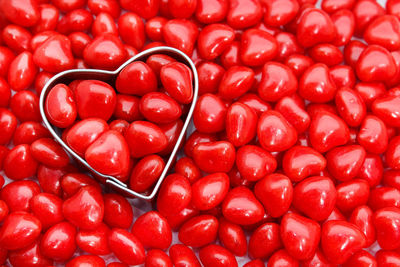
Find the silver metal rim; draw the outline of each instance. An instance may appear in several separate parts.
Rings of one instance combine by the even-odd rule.
[[[119,191],[123,192],[129,196],[139,198],[145,200],[149,200],[153,199],[167,174],[176,155],[180,145],[184,137],[194,111],[198,96],[198,76],[195,65],[187,55],[177,49],[164,46],[152,48],[139,53],[125,62],[117,70],[112,71],[93,69],[74,69],[61,72],[52,77],[45,85],[42,90],[39,101],[40,109],[40,113],[44,124],[57,142],[71,155],[88,169],[96,176],[101,178],[106,184]],[[45,114],[44,107],[46,96],[51,88],[65,78],[79,77],[107,79],[112,79],[129,64],[147,57],[154,54],[166,54],[178,59],[182,62],[189,66],[193,74],[193,100],[180,134],[164,168],[162,173],[157,182],[154,186],[152,192],[148,195],[136,192],[128,188],[127,184],[124,183],[112,176],[102,174],[94,169],[81,157],[70,148],[61,138],[56,132],[53,125],[48,120]]]

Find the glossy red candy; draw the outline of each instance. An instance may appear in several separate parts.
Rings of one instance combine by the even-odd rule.
[[[47,138],[42,138],[37,140],[32,143],[30,148],[33,156],[37,161],[47,166],[55,168],[59,168],[66,167],[69,162],[69,158],[67,154],[58,143],[56,143],[53,139]]]
[[[335,101],[339,115],[343,118],[348,125],[352,127],[356,127],[360,125],[366,114],[366,107],[363,100],[358,93],[353,90],[349,88],[341,88],[336,94]]]
[[[201,266],[198,259],[197,258],[193,251],[188,247],[182,244],[176,244],[172,246],[171,246],[169,250],[170,257],[172,262],[174,266],[188,266],[199,267]]]
[[[166,253],[161,250],[157,249],[153,249],[149,251],[148,252],[146,256],[145,265],[147,267],[173,267],[172,262],[170,258]]]
[[[128,173],[129,169],[129,159],[130,161],[128,144],[127,143],[121,134],[113,130],[109,130],[98,137],[98,139],[91,144],[87,149],[85,153],[85,158],[88,164],[93,168],[103,174],[115,176],[124,176]]]
[[[371,192],[369,197],[368,204],[371,208],[371,209],[375,210],[386,207],[400,207],[400,190],[391,187],[385,186],[383,186],[378,188],[374,188]]]
[[[351,145],[347,146],[337,147],[330,150],[326,155],[327,163],[327,167],[329,172],[332,176],[340,181],[347,181],[357,176],[364,161],[366,154],[365,150],[362,146],[356,145]]]
[[[175,146],[181,133],[184,124],[182,120],[180,119],[177,120],[170,123],[160,125],[160,128],[166,137],[167,139],[167,146],[161,151],[158,153],[162,156],[167,156],[171,153]]]
[[[118,119],[127,120],[125,121],[132,122],[143,118],[142,114],[140,114],[139,107],[140,100],[138,97],[129,95],[119,94],[118,94],[116,98],[116,104],[113,115]]]
[[[331,67],[340,64],[343,60],[343,55],[340,49],[337,47],[331,44],[318,44],[310,49],[309,52],[311,57],[315,62],[319,62],[325,64],[329,67]]]
[[[76,171],[76,169],[70,165],[69,165],[65,168],[55,168],[57,169],[47,167],[44,165],[39,165],[37,172],[37,176],[39,184],[44,192],[53,194],[59,197],[62,197],[61,179],[63,175],[67,174],[67,172],[72,171]]]
[[[15,180],[18,180],[30,177],[36,174],[38,163],[33,156],[30,150],[30,145],[22,144],[16,146],[8,153],[4,159],[3,163],[3,167],[4,171],[8,178]],[[18,165],[18,168],[14,167]]]
[[[40,221],[33,215],[23,211],[17,211],[9,214],[4,221],[1,229],[0,230],[0,245],[4,248],[8,250],[12,250],[21,249],[28,246],[32,243],[39,237],[42,227]]]
[[[125,139],[128,144],[130,153],[132,157],[136,158],[143,157],[143,156],[160,152],[167,147],[167,137],[157,125],[146,121],[136,121],[131,123],[125,134]]]
[[[241,29],[256,25],[261,19],[263,14],[262,11],[262,6],[260,1],[252,0],[234,0],[230,2],[230,7],[228,11],[227,18],[227,23],[232,27],[236,29]]]
[[[259,180],[269,174],[273,173],[277,166],[277,162],[275,158],[268,152],[261,148],[253,145],[246,145],[238,149],[236,156],[236,165],[242,177],[247,180],[251,181],[255,181]]]
[[[369,185],[367,181],[360,179],[352,179],[352,180],[344,182],[340,184],[336,187],[337,192],[337,196],[336,207],[344,213],[348,213],[352,211],[356,208],[367,203],[370,194]]]
[[[224,141],[216,141],[218,142],[201,143],[196,145],[193,150],[193,158],[197,166],[202,170],[208,173],[223,172],[228,172],[234,166],[236,152],[234,146],[230,142]]]
[[[299,81],[299,95],[305,99],[315,103],[323,103],[331,101],[335,97],[336,91],[336,86],[329,73],[328,66],[322,63],[316,63],[305,70]]]
[[[227,15],[229,2],[226,0],[214,0],[210,1],[206,0],[198,0],[197,2],[197,6],[195,12],[196,19],[201,22],[207,24],[218,22],[224,19]]]
[[[281,239],[280,232],[280,228],[278,224],[274,223],[265,223],[257,228],[252,234],[249,241],[249,256],[252,258],[258,258],[265,259],[269,257],[272,253],[279,249],[283,246]]]
[[[140,241],[131,233],[123,229],[117,228],[113,228],[109,234],[108,240],[110,249],[118,259],[124,263],[131,265],[135,265],[144,263],[145,259],[145,251]]]
[[[75,89],[74,92],[78,115],[82,119],[94,117],[102,119],[106,121],[111,117],[114,111],[116,104],[116,94],[114,90],[111,86],[104,82],[96,80],[85,80],[80,82]]]
[[[295,129],[279,112],[273,110],[264,112],[260,118],[258,123],[257,134],[260,143],[263,148],[270,152],[275,151],[283,151],[288,149],[296,143],[297,139],[297,133]]]
[[[155,17],[151,19],[147,21],[147,22],[145,25],[145,32],[146,34],[151,40],[156,41],[163,41],[163,34],[162,30],[163,26],[167,23],[168,20],[166,18],[162,17]]]
[[[103,220],[109,227],[114,228],[128,228],[131,226],[133,219],[133,213],[132,208],[129,202],[123,197],[119,195],[113,193],[103,194],[104,202],[104,216]]]
[[[218,245],[210,245],[201,249],[199,255],[202,262],[204,266],[233,266],[238,266],[237,262],[235,258],[229,251],[222,247]]]
[[[251,108],[244,104],[240,103],[234,103],[228,108],[226,116],[226,132],[228,140],[235,146],[239,147],[248,143],[255,137],[256,133],[257,123],[258,119],[256,113]]]
[[[225,197],[229,190],[229,177],[224,173],[214,173],[197,180],[192,186],[192,204],[196,209],[201,210],[208,210],[213,208],[219,205]]]
[[[51,37],[50,37],[34,51],[33,58],[36,65],[46,71],[53,73],[61,72],[62,71],[73,68],[74,64],[74,58],[72,54],[71,46],[71,42],[66,36],[60,35],[56,35]]]
[[[0,46],[0,76],[6,78],[7,76],[8,70],[11,63],[15,57],[15,56],[12,50],[6,47],[2,46]]]
[[[119,74],[116,81],[116,89],[119,93],[126,94],[143,96],[147,93],[153,92],[157,90],[157,79],[153,70],[146,64],[142,62],[138,61],[130,64],[125,67]]]
[[[223,246],[235,255],[238,256],[242,256],[246,254],[247,248],[247,242],[245,234],[242,228],[238,225],[232,223],[222,218],[219,221],[218,237]]]
[[[191,102],[193,98],[193,94],[192,75],[191,70],[184,63],[174,62],[162,67],[160,71],[160,78],[163,86],[167,93],[178,102],[183,104],[187,104]]]
[[[191,187],[189,181],[184,176],[177,174],[172,174],[167,176],[164,181],[160,188],[158,195],[157,202],[157,208],[160,213],[165,216],[179,212],[188,206],[191,200],[192,196]]]
[[[297,27],[297,38],[299,43],[304,47],[310,47],[319,43],[328,43],[334,40],[336,34],[334,26],[332,21],[328,14],[322,10],[314,8],[310,8],[305,10],[301,17],[300,21]]]
[[[400,210],[395,207],[386,207],[388,208],[383,208],[376,211],[373,216],[373,221],[376,231],[376,237],[379,244],[381,248],[388,250],[396,249],[400,247],[400,237],[398,233],[395,229],[397,229],[399,222]]]
[[[71,42],[71,49],[74,55],[81,58],[83,57],[83,51],[86,46],[90,43],[92,39],[91,40],[90,36],[83,32],[74,32],[69,35],[68,36]]]
[[[106,255],[110,253],[108,245],[108,236],[110,229],[106,225],[102,224],[97,229],[93,230],[80,230],[76,235],[76,245],[85,252],[90,253],[96,255]]]
[[[114,18],[109,14],[104,12],[100,12],[96,17],[93,22],[93,24],[91,28],[91,32],[93,37],[96,37],[103,34],[110,34],[117,35],[117,27],[114,21]],[[79,10],[75,10],[75,12],[77,11]],[[90,25],[89,22],[88,25]],[[91,19],[90,22],[91,24]]]
[[[308,129],[311,120],[309,115],[306,111],[302,105],[304,103],[300,101],[300,103],[293,98],[288,96],[281,98],[279,102],[275,106],[275,110],[281,113],[286,119],[296,130],[299,133],[303,133]]]
[[[109,127],[105,121],[101,119],[95,118],[85,119],[80,121],[76,123],[70,128],[68,130],[65,137],[65,141],[68,146],[75,151],[78,155],[83,156],[88,147],[96,140],[105,132],[107,131]]]
[[[9,103],[11,96],[11,91],[10,87],[4,78],[0,78],[0,107],[7,107]]]
[[[261,203],[257,200],[252,191],[247,188],[243,186],[239,186],[229,191],[222,204],[222,212],[224,217],[228,220],[234,223],[241,225],[248,225],[256,223],[262,220],[264,213],[264,209]]]
[[[171,46],[180,50],[186,54],[190,56],[192,55],[196,40],[199,32],[197,27],[195,23],[189,20],[179,19],[172,19],[165,24],[163,28],[163,36],[165,43],[169,46]]]
[[[184,244],[188,246],[195,247],[202,247],[211,243],[214,242],[217,236],[219,223],[217,219],[213,216],[209,215],[200,215],[190,219],[181,226],[179,232],[178,237],[180,241]]]
[[[400,48],[400,33],[399,35],[400,25],[399,18],[393,15],[383,15],[373,20],[368,26],[364,32],[364,37],[365,41],[369,44],[375,44],[380,45],[391,51],[396,50]]]
[[[62,209],[63,209],[63,214],[66,219],[76,226],[80,228],[89,230],[97,228],[101,223],[103,219],[104,213],[104,203],[103,198],[100,192],[97,187],[91,186],[83,186],[79,191],[69,198],[64,201]]]
[[[76,240],[75,242],[76,228],[71,223],[67,222],[62,222],[53,226],[46,231],[41,240],[40,244],[40,248],[43,255],[51,259],[58,261],[63,261],[67,260],[72,257],[76,249]]]
[[[367,115],[362,123],[361,127],[357,136],[357,140],[367,151],[371,153],[375,153],[379,154],[385,152],[388,144],[388,137],[387,128],[383,121],[379,117],[371,115]]]
[[[273,254],[269,259],[268,262],[268,266],[276,267],[283,266],[298,267],[299,265],[299,261],[298,261],[294,258],[288,254],[288,253],[285,249],[281,249]]]
[[[348,127],[343,120],[334,114],[326,111],[318,111],[312,118],[309,130],[309,136],[311,144],[313,148],[320,152],[326,152],[332,148],[338,146],[343,145],[347,143],[350,137],[350,133]]]
[[[166,249],[170,246],[172,239],[172,234],[171,229],[168,223],[164,217],[160,213],[156,211],[151,211],[144,214],[137,218],[132,227],[131,231],[139,240],[143,245],[145,247],[162,249]]]
[[[254,67],[261,66],[268,61],[272,60],[277,56],[278,50],[278,45],[276,39],[270,34],[264,31],[256,29],[249,29],[244,32],[241,37],[241,60],[243,64]]]
[[[366,246],[370,246],[371,245],[375,242],[376,238],[376,233],[373,220],[373,212],[368,206],[362,205],[354,209],[349,220],[352,223],[359,227],[366,237]]]
[[[39,193],[33,197],[30,201],[31,210],[34,215],[41,221],[43,229],[47,229],[55,224],[60,222],[64,219],[62,211],[62,203],[63,203],[62,199],[52,194],[46,193]]]
[[[397,69],[396,65],[392,56],[387,49],[378,45],[369,45],[361,54],[356,66],[356,70],[358,78],[362,81],[367,82],[375,82],[386,81],[391,79],[395,76]]]
[[[330,215],[333,210],[335,206],[337,196],[335,187],[331,179],[327,177],[321,176],[316,176],[305,179],[299,183],[294,187],[293,196],[293,205],[296,209],[300,211],[306,215],[310,218],[317,221],[321,221],[325,219]]]
[[[146,119],[155,123],[167,123],[172,122],[178,119],[182,114],[182,110],[178,103],[172,98],[162,93],[157,92],[153,92],[145,95],[141,98],[139,108],[140,111]]]
[[[170,0],[172,1],[168,1],[168,5],[169,9],[170,12],[173,17],[178,18],[186,19],[191,17],[194,12],[196,8],[197,2],[197,0],[188,0],[184,1],[178,0]]]
[[[112,34],[105,34],[97,37],[90,43],[86,46],[83,52],[83,58],[86,64],[95,68],[113,70],[119,67],[126,59],[127,53],[120,39]]]
[[[289,96],[293,94],[297,89],[298,84],[294,74],[292,70],[287,66],[283,64],[276,62],[271,62],[266,63],[263,67],[262,74],[262,78],[260,82],[260,86],[258,88],[258,93],[261,98],[266,101],[276,102],[285,96]]]
[[[280,174],[270,174],[258,182],[257,183],[254,188],[254,192],[256,196],[262,203],[267,213],[273,217],[279,217],[286,213],[290,206],[292,202],[293,196],[293,187],[291,182],[287,176]]]
[[[24,122],[19,125],[16,129],[14,133],[13,139],[13,143],[14,145],[25,144],[30,144],[36,140],[40,139],[41,138],[50,137],[50,134],[46,128],[41,124],[37,122]]]
[[[28,88],[33,82],[38,70],[34,62],[33,56],[30,52],[26,51],[21,53],[16,57],[12,61],[9,65],[8,77],[7,80],[11,88],[16,91],[24,90]]]
[[[137,192],[143,192],[150,188],[157,180],[160,176],[164,168],[165,164],[163,160],[160,156],[156,155],[148,155],[141,159],[135,166],[132,170],[130,178],[130,188]]]
[[[39,245],[39,241],[36,241],[26,247],[16,250],[10,251],[8,255],[10,263],[14,266],[50,266],[54,263],[49,259],[44,256],[40,249]]]
[[[207,93],[200,97],[197,102],[193,115],[193,121],[196,128],[200,133],[215,133],[221,131],[225,129],[225,125],[227,110],[227,108],[221,99],[217,95]]]
[[[299,2],[291,0],[288,1],[284,0],[279,1],[272,1],[274,2],[266,1],[261,1],[266,5],[267,9],[266,13],[264,15],[264,21],[267,25],[276,26],[280,26],[284,25],[288,23],[293,19],[294,19],[299,9]]]
[[[372,104],[372,109],[373,113],[386,123],[388,126],[397,127],[400,125],[400,122],[397,115],[396,115],[398,111],[398,103],[400,99],[400,97],[395,95],[389,95],[381,97],[375,99]]]
[[[159,8],[159,2],[161,1],[155,0],[141,0],[133,2],[126,0],[121,0],[120,3],[121,7],[128,10],[132,11],[136,13],[142,17],[146,19],[152,18],[156,15]]]
[[[366,180],[370,186],[370,187],[374,187],[380,183],[382,179],[383,173],[383,164],[382,160],[378,155],[368,154],[365,158],[364,162],[358,174],[359,178]]]
[[[333,267],[334,265],[329,263],[329,262],[320,250],[321,249],[317,249],[314,255],[311,259],[303,261],[302,260],[301,266],[308,267],[313,267],[317,266],[326,267]]]
[[[201,176],[201,172],[192,159],[188,157],[182,157],[176,162],[175,167],[175,172],[184,176],[188,179],[191,184],[192,184],[198,180]]]
[[[67,172],[69,171],[62,171],[61,169],[62,173],[60,176],[62,176],[60,183],[61,183],[62,190],[64,193],[66,197],[70,197],[80,190],[80,188],[89,185],[91,185],[95,187],[100,190],[100,185],[91,177],[87,175],[80,173],[75,172],[69,173]],[[75,171],[77,170],[72,170]]]
[[[203,28],[198,37],[198,41],[197,45],[199,53],[202,58],[206,60],[212,60],[216,58],[221,55],[224,50],[226,50],[229,45],[233,42],[235,35],[234,30],[230,27],[226,25],[222,24],[212,24]]]
[[[18,122],[16,116],[10,111],[4,108],[0,108],[0,127],[2,131],[2,135],[0,139],[0,144],[3,145],[7,145],[11,140],[16,130]]]
[[[397,152],[400,148],[400,137],[394,137],[389,143],[388,148],[385,155],[386,157],[386,162],[388,166],[396,170],[400,169],[400,159]]]
[[[121,16],[118,20],[118,32],[124,42],[132,46],[137,49],[141,49],[145,42],[145,30],[143,22],[139,16],[135,13],[127,12]]]
[[[12,96],[10,103],[11,112],[12,111],[19,121],[23,122],[28,121],[32,121],[41,122],[41,117],[39,107],[39,97],[32,92],[27,90],[23,90],[18,92]]]
[[[222,78],[225,71],[224,68],[217,64],[212,62],[204,62],[197,67],[197,69],[199,80],[199,95],[202,95],[206,93],[215,93],[217,90],[220,82]]]
[[[33,200],[40,192],[40,188],[36,182],[27,180],[21,180],[19,181],[15,181],[8,184],[4,186],[0,192],[0,197],[6,204],[10,212],[19,211],[24,211],[28,212],[33,211]],[[41,218],[37,215],[38,219]]]
[[[2,34],[2,38],[4,41],[5,45],[6,45],[14,51],[18,53],[26,51],[30,51],[30,44],[33,40],[32,38],[32,34],[26,29],[20,26],[11,24],[12,25],[8,25],[3,29]]]
[[[223,76],[220,84],[218,90],[218,92],[221,98],[229,100],[237,98],[243,95],[250,90],[253,85],[254,81],[254,71],[248,67],[240,66],[232,66],[225,72]]]
[[[0,201],[0,222],[1,222],[5,219],[9,212],[9,209],[5,201],[1,200]]]
[[[1,2],[0,9],[8,20],[24,27],[29,27],[34,25],[38,22],[40,18],[40,14],[38,4],[36,1],[26,0],[7,0]]]
[[[399,264],[400,264],[400,254],[393,251],[387,251],[381,250],[376,253],[376,260],[378,264],[378,266],[395,266]]]
[[[312,148],[303,146],[294,146],[287,151],[284,155],[282,161],[282,165],[284,172],[292,181],[296,182],[300,181],[309,176],[318,174],[325,169],[326,165],[326,159],[317,151]]]
[[[346,65],[337,65],[335,66],[330,68],[330,75],[336,85],[337,88],[348,87],[352,88],[355,86],[356,82],[355,72],[354,71],[350,66]],[[362,99],[361,95],[359,96]],[[355,93],[355,95],[359,95],[357,94]]]
[[[289,254],[296,259],[300,260],[304,260],[313,257],[318,245],[320,238],[320,227],[318,223],[305,217],[299,215],[295,213],[288,213],[282,218],[280,231],[281,233],[282,242],[286,249]]]
[[[366,239],[364,234],[353,224],[345,221],[338,220],[329,221],[323,224],[321,234],[321,246],[324,254],[330,262],[337,264],[341,264],[347,261],[353,253],[355,253],[362,249],[366,244]]]
[[[66,267],[77,267],[86,265],[96,267],[105,267],[105,261],[101,258],[95,255],[80,255],[82,256],[78,256],[67,262]]]
[[[73,124],[77,116],[77,107],[74,95],[71,89],[67,86],[63,84],[58,84],[49,91],[45,103],[45,108],[46,116],[50,122],[57,127],[62,128],[67,128]]]
[[[377,261],[374,256],[373,256],[368,252],[365,250],[360,250],[360,251],[354,254],[342,265],[343,267],[360,266],[369,266],[374,267],[378,266],[377,263]]]

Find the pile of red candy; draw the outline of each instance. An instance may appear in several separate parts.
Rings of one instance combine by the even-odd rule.
[[[50,265],[115,267],[127,265],[233,267],[243,264],[247,267],[272,266],[400,266],[400,80],[400,0],[388,0],[384,7],[373,0],[323,0],[319,9],[312,0],[51,0],[0,0],[0,166],[7,178],[0,177],[0,264],[25,267]],[[196,64],[199,77],[199,98],[193,116],[195,131],[188,134],[180,156],[164,181],[154,202],[154,210],[138,216],[123,196],[113,193],[71,162],[66,154],[41,123],[38,96],[45,83],[57,72],[73,68],[96,68],[113,70],[139,51],[161,45],[174,47],[189,55]],[[65,129],[63,136],[65,142],[101,172],[114,175],[127,183],[138,191],[149,189],[155,180],[186,114],[186,108],[193,96],[175,94],[181,79],[187,89],[191,83],[189,70],[163,55],[155,55],[157,60],[132,63],[136,79],[124,89],[97,81],[88,80],[56,85],[49,94],[46,111],[53,124]],[[120,163],[108,158],[110,145],[105,140],[128,146]],[[163,137],[163,146],[153,150],[146,144],[153,132]],[[85,104],[89,100],[108,108],[97,109]],[[163,80],[163,68],[175,68]],[[168,106],[164,117],[157,114],[164,104]],[[145,84],[133,91],[136,82]],[[136,168],[138,182],[132,182]],[[173,232],[177,232],[177,240],[172,242]],[[131,140],[129,133],[140,138]],[[151,90],[139,91],[149,85]]]
[[[184,108],[193,101],[193,74],[187,66],[166,55],[156,54],[149,57],[146,62],[138,61],[129,64],[118,74],[115,80],[115,88],[100,80],[74,80],[68,86],[64,84],[58,84],[51,88],[46,98],[44,106],[46,117],[52,125],[63,129],[62,138],[65,143],[94,169],[102,174],[112,176],[124,182],[129,181],[129,187],[133,190],[140,193],[145,192],[151,188],[161,175],[165,167],[163,155],[168,159],[183,128],[183,122],[181,118]],[[38,158],[39,161],[52,167],[65,167],[68,163],[68,155],[60,149],[60,157]],[[158,91],[158,79],[160,80],[165,93]],[[59,164],[50,162],[62,159],[67,159]],[[78,116],[80,120],[76,121]]]

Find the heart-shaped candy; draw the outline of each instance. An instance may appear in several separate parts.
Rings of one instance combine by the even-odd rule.
[[[99,180],[128,196],[149,200],[155,196],[174,159],[192,116],[198,93],[198,79],[195,65],[187,55],[177,49],[169,47],[156,47],[144,51],[131,58],[114,71],[90,69],[83,69],[67,70],[56,75],[46,83],[42,91],[40,99],[40,111],[44,123],[56,141],[79,162],[89,169]],[[176,61],[162,68],[159,75],[165,91],[151,94],[164,94],[161,98],[140,101],[139,110],[148,121],[135,120],[130,126],[126,121],[116,120],[107,125],[105,120],[109,120],[112,114],[113,109],[121,103],[117,96],[123,85],[126,90],[139,90],[144,86],[149,87],[148,92],[157,91],[157,83],[152,75],[140,76],[141,69],[150,67],[142,62],[154,55],[167,56]],[[136,192],[129,188],[123,181],[129,178],[129,171],[136,158],[161,151],[163,156],[168,148],[172,151],[158,179],[151,190]],[[178,118],[183,113],[180,104],[191,104],[180,132],[173,138],[176,142],[174,146],[170,143],[169,138],[162,125],[158,127],[159,120],[166,122],[161,116],[173,106],[173,116]],[[68,110],[46,107],[53,95],[67,98],[57,106],[62,108],[64,102],[68,103],[75,94],[76,112],[81,121],[73,120],[66,125],[61,125],[53,120],[52,112],[60,112],[54,115],[62,118],[68,115]],[[53,88],[59,89],[61,84],[69,84],[69,91],[56,94],[52,94]],[[123,108],[118,111],[125,112],[129,115],[134,110],[124,110]],[[127,109],[135,108],[131,104],[139,105],[135,103],[128,103]],[[150,132],[145,129],[140,131],[144,126],[152,128]],[[114,83],[115,93],[111,90]],[[52,102],[60,101],[59,97]],[[136,94],[139,98],[144,94]]]

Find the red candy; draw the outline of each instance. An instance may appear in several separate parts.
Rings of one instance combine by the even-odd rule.
[[[64,266],[123,267],[136,264],[148,267],[263,267],[400,266],[400,43],[400,1],[344,0],[90,0],[0,0],[0,171],[0,265],[25,266]],[[167,45],[182,51],[195,65],[196,73],[184,58],[168,52],[153,53],[128,64],[112,77],[74,72],[50,86],[40,100],[40,95],[47,82],[61,72],[76,68],[115,71],[126,61],[144,50]],[[148,202],[126,198],[122,187],[148,197]],[[42,114],[64,143],[55,140],[43,121]],[[63,149],[66,145],[81,158],[77,161]],[[84,160],[96,173],[90,173],[78,162]],[[113,183],[98,176],[97,172],[115,178]]]

